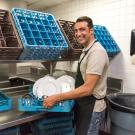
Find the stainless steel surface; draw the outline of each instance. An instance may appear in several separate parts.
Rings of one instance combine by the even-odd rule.
[[[40,78],[41,78],[46,75],[42,74],[38,75],[28,74],[21,74],[16,76],[22,79],[28,80],[34,82]]]
[[[6,80],[7,81],[4,81],[0,82],[0,89],[3,88],[10,87],[10,82]]]
[[[41,62],[50,62],[50,60],[4,60],[0,60],[0,63],[3,64],[10,63],[8,64],[13,63],[34,63],[35,61],[35,63],[39,62],[43,63]],[[65,61],[67,59],[59,58],[56,60],[51,60],[53,62],[61,61]],[[75,61],[73,60],[71,59],[71,61]]]
[[[107,83],[107,94],[115,93],[119,92],[123,92],[123,81],[124,80],[115,78],[109,77],[108,76]]]
[[[6,64],[2,63],[4,64],[0,63],[0,81],[4,81],[7,80],[10,75],[15,75],[16,73],[16,64],[15,63],[13,64]]]
[[[9,111],[1,112],[0,113],[0,130],[3,129],[7,128],[21,124],[32,121],[38,119],[45,117],[46,112],[35,112],[37,113],[33,112],[21,112],[17,110],[17,97],[19,96],[13,96],[13,109]]]
[[[7,79],[9,76],[9,65],[7,64],[0,64],[0,81],[7,80]]]
[[[25,94],[28,93],[28,88],[29,88],[29,85],[15,86],[12,87],[10,86],[10,82],[9,81],[5,81],[0,83],[0,87],[3,93],[4,93],[10,97],[12,97],[13,100],[13,107],[12,110],[9,110],[9,111],[0,112],[0,131],[2,129],[8,128],[16,125],[19,125],[19,124],[27,123],[28,122],[45,117],[46,112],[20,112],[20,111],[18,111],[18,106],[17,105],[18,102],[17,102],[17,99],[19,96],[21,96]],[[21,81],[24,83],[24,80]],[[17,78],[17,81],[18,81],[18,78]],[[18,82],[17,82],[17,85],[18,85]],[[6,84],[7,84],[7,87],[6,87]],[[13,83],[12,85],[14,84],[14,82]],[[13,79],[12,81],[14,81]],[[15,79],[15,78],[14,78]],[[21,79],[20,79],[21,80]],[[20,83],[20,82],[19,82]],[[30,82],[31,83],[31,82]],[[10,86],[10,87],[9,86]]]

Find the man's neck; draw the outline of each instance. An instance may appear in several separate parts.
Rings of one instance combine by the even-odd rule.
[[[94,36],[93,39],[92,37],[90,41],[89,39],[89,42],[87,44],[83,45],[85,49],[86,48],[95,40]]]

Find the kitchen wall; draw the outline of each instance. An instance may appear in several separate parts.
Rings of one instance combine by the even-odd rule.
[[[86,15],[92,18],[94,22],[94,24],[97,24],[106,26],[118,44],[121,50],[121,53],[117,55],[114,59],[110,61],[109,74],[110,77],[118,78],[123,80],[124,81],[123,86],[124,92],[134,92],[135,94],[135,65],[131,65],[130,48],[130,37],[131,31],[135,26],[135,1],[133,0],[74,0],[67,2],[44,10],[45,12],[49,12],[54,15],[56,19],[63,19],[75,21],[76,18],[80,16]]]
[[[0,9],[4,9],[9,10],[13,7],[27,8],[27,6],[25,2],[21,0],[0,0]]]

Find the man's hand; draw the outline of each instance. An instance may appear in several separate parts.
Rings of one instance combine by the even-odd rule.
[[[58,97],[60,96],[56,95],[51,95],[53,96],[45,97],[43,102],[43,106],[47,108],[50,108],[56,104],[59,100],[58,101],[59,98]]]

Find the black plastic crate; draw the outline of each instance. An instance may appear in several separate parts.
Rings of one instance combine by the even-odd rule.
[[[76,134],[74,132],[74,124],[73,126],[74,115],[71,111],[70,113],[51,113],[50,115],[46,116],[46,118],[39,120],[37,120],[31,123],[31,128],[34,134],[37,135],[72,135]]]
[[[2,32],[4,37],[13,36],[15,35],[12,24],[10,23],[2,23],[1,25],[0,23],[1,27],[1,32]]]
[[[4,39],[0,37],[0,48],[3,47],[7,46],[6,45],[5,40]]]
[[[14,60],[18,59],[19,56],[22,51],[23,48],[21,42],[19,38],[13,22],[12,20],[12,16],[11,16],[9,11],[5,10],[1,10],[0,8],[0,60]]]
[[[79,45],[76,40],[74,36],[74,27],[73,29],[74,25],[74,22],[63,20],[59,20],[57,21],[60,27],[62,32],[63,32],[63,36],[64,35],[66,40],[68,44],[68,50],[66,51],[65,52],[62,56],[62,58],[69,60],[71,59],[75,60],[79,59],[79,57],[82,51],[82,46]]]
[[[10,21],[9,12],[5,10],[0,9],[0,23],[9,23]]]

